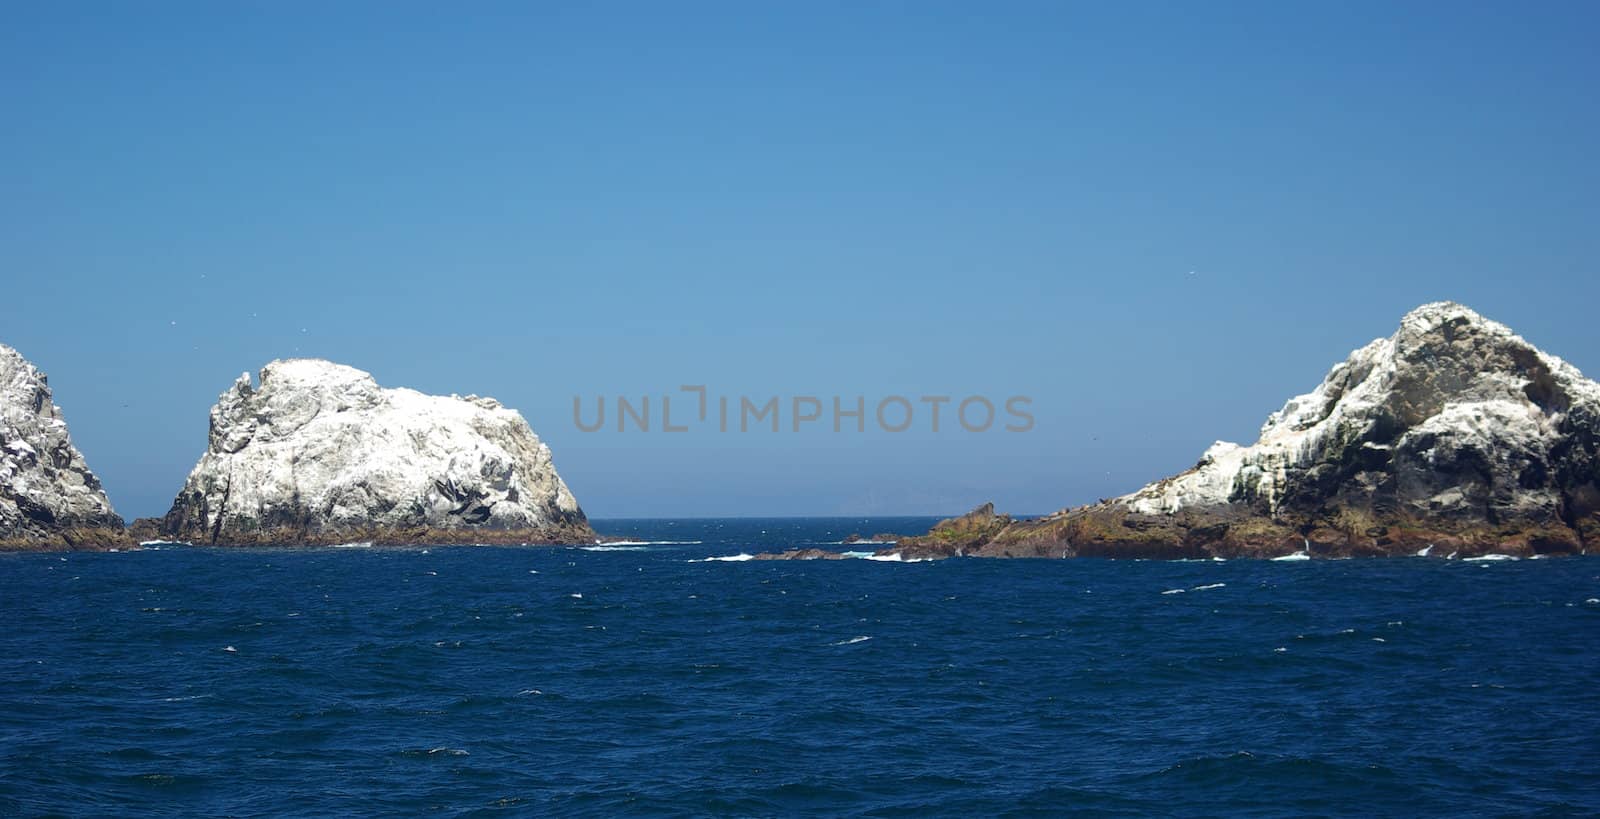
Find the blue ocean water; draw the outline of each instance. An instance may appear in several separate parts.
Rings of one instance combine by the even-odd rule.
[[[171,547],[134,553],[0,555],[0,814],[312,816],[343,815],[1184,815],[1595,815],[1600,807],[1600,559],[1470,562],[1418,559],[1318,562],[876,561],[740,562],[704,558],[837,542],[849,532],[924,531],[930,519],[598,521],[598,531],[650,542],[619,548],[450,548],[226,550]]]

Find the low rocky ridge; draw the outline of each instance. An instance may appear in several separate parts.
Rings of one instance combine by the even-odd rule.
[[[60,408],[54,404],[47,377],[10,346],[0,344],[0,549],[98,549],[123,547],[131,544],[100,483],[72,443]]]
[[[157,529],[161,538],[215,545],[321,545],[345,543],[416,544],[594,543],[596,537],[572,494],[556,472],[549,451],[519,414],[488,397],[427,396],[412,389],[381,389],[369,373],[323,360],[293,359],[270,362],[261,372],[256,386],[246,372],[219,399],[210,416],[209,445],[158,528],[138,520],[140,530]]]
[[[1455,303],[1427,304],[1405,316],[1396,335],[1370,343],[1333,368],[1321,384],[1269,416],[1256,443],[1247,447],[1218,441],[1191,469],[1115,499],[1029,521],[1013,521],[984,507],[884,551],[908,559],[958,556],[1180,558],[1272,557],[1298,553],[1319,557],[1426,555],[1440,556],[1576,554],[1600,539],[1600,387],[1567,363],[1534,347],[1507,328]]]
[[[846,555],[840,552],[815,548],[807,548],[774,553],[762,553],[752,556],[756,560],[839,560],[846,559]]]

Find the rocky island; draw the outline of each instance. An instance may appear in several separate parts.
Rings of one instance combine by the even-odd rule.
[[[359,542],[382,544],[467,544],[592,543],[596,538],[574,497],[555,470],[550,451],[519,414],[491,398],[426,395],[413,390],[381,388],[367,372],[323,360],[291,359],[269,362],[254,385],[246,372],[220,397],[210,414],[209,445],[157,528],[162,538],[211,545],[323,545]]]
[[[0,343],[0,549],[100,549],[120,547],[131,543],[96,476],[72,443],[60,408],[55,405],[47,377],[13,348]]]
[[[1265,421],[1258,441],[1249,447],[1218,441],[1190,469],[1118,498],[1032,520],[1014,521],[988,505],[879,553],[909,559],[954,557],[1108,557],[1131,558],[1435,556],[1578,554],[1600,537],[1600,386],[1560,359],[1539,350],[1507,328],[1457,303],[1426,304],[1405,316],[1397,333],[1356,350],[1310,393],[1293,398]]]

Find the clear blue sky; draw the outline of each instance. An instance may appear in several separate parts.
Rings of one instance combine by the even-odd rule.
[[[1190,465],[1213,439],[1252,440],[1264,416],[1417,304],[1446,297],[1470,304],[1593,374],[1600,374],[1600,162],[1600,7],[1592,3],[646,3],[628,4],[172,3],[11,4],[0,12],[0,267],[7,310],[0,337],[48,371],[75,438],[125,517],[162,514],[205,445],[208,407],[236,375],[280,356],[322,356],[373,371],[381,384],[496,396],[527,415],[590,516],[946,513],[992,498],[1008,511],[1040,512],[1123,492]],[[660,394],[690,382],[730,395],[1030,394],[1038,426],[1028,434],[582,434],[571,421],[573,395]]]

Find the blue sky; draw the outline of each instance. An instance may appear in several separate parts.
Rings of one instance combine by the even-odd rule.
[[[1600,373],[1600,211],[1598,6],[1585,3],[825,3],[375,4],[158,4],[12,4],[0,19],[0,272],[9,309],[0,336],[48,372],[77,442],[125,517],[162,514],[205,445],[208,407],[236,375],[280,356],[321,356],[370,370],[382,384],[495,396],[527,415],[590,516],[949,513],[989,499],[1014,512],[1039,512],[1114,495],[1190,465],[1213,439],[1252,440],[1264,416],[1419,303],[1446,298],[1469,303],[1592,374]],[[1029,433],[581,433],[572,422],[573,396],[663,394],[684,383],[729,395],[1030,395],[1037,426]]]

